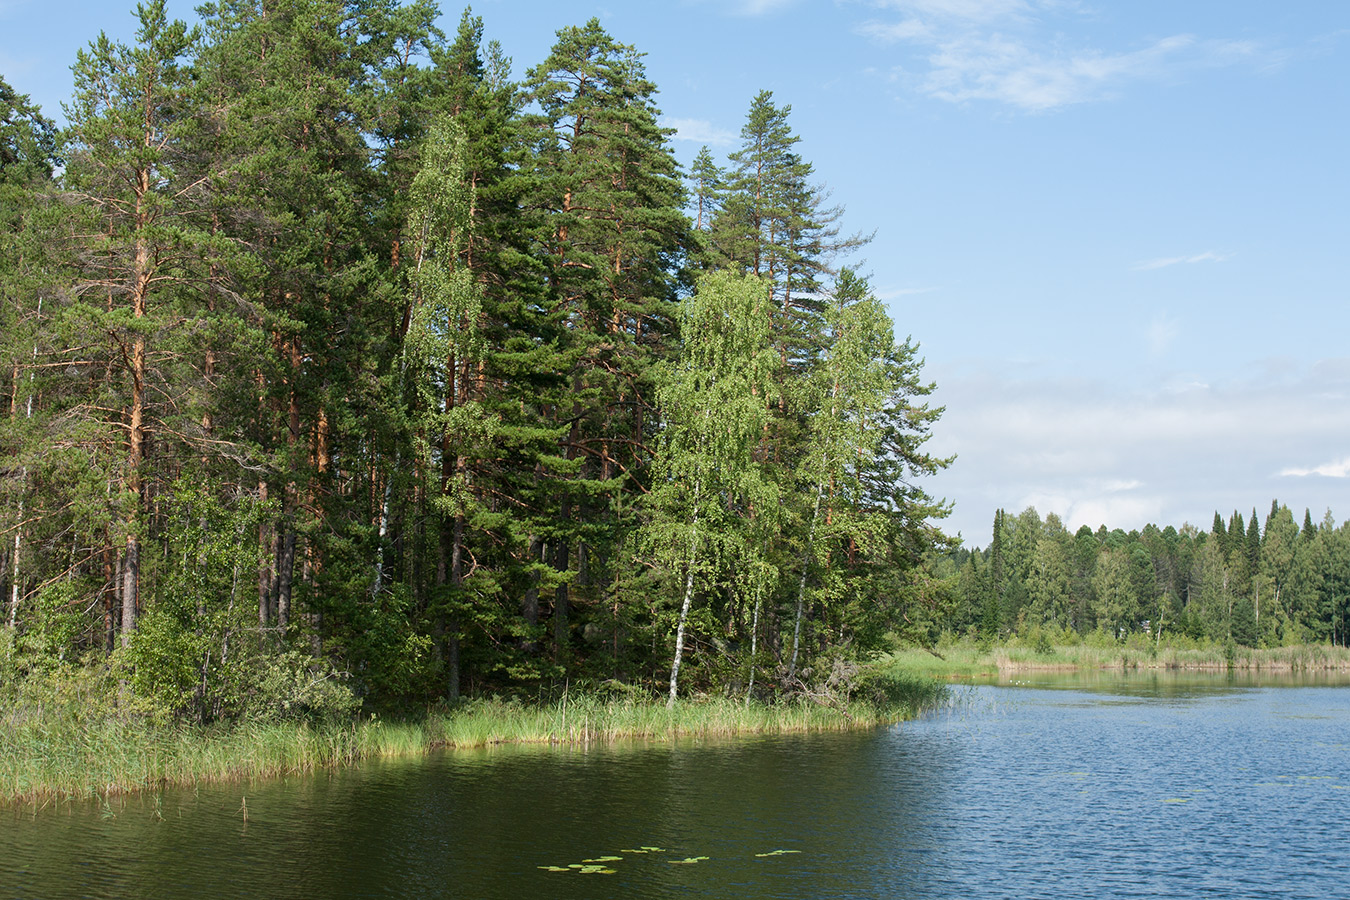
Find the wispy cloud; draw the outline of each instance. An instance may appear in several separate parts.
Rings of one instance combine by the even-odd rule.
[[[769,14],[789,7],[796,4],[797,0],[737,0],[735,2],[721,6],[724,11],[736,15],[753,17]]]
[[[737,133],[729,130],[718,128],[705,120],[662,116],[658,122],[662,127],[675,129],[674,140],[684,141],[718,147],[732,146],[738,137]]]
[[[1193,264],[1205,262],[1223,262],[1230,258],[1230,255],[1208,251],[1203,253],[1187,256],[1182,256],[1159,258],[1138,263],[1133,268],[1137,271],[1150,271],[1182,264]]]
[[[1344,414],[1346,393],[1350,386],[1350,361],[1329,361],[1305,366],[1274,382],[1254,362],[1243,379],[1217,380],[1179,392],[1168,389],[1166,375],[1150,386],[1073,378],[1025,379],[1003,367],[977,373],[932,372],[939,387],[932,400],[947,409],[929,447],[937,455],[958,454],[955,466],[931,480],[930,491],[957,503],[951,526],[976,543],[985,544],[994,510],[1034,505],[1042,515],[1055,511],[1070,526],[1142,528],[1146,523],[1208,526],[1214,511],[1267,505],[1273,496],[1295,509],[1350,511],[1350,422]],[[1300,464],[1301,460],[1331,461],[1320,465]]]
[[[1283,469],[1278,473],[1282,477],[1299,477],[1318,476],[1341,479],[1350,477],[1350,456],[1340,460],[1309,468],[1292,467]]]
[[[875,5],[899,15],[891,19],[870,19],[856,28],[859,33],[882,44],[912,44],[926,52],[925,64],[911,81],[921,93],[950,102],[994,101],[1028,112],[1043,112],[1114,96],[1130,83],[1174,77],[1185,69],[1217,67],[1246,63],[1265,69],[1278,65],[1282,57],[1251,41],[1202,40],[1187,34],[1167,36],[1128,50],[1069,45],[1061,29],[1047,27],[1047,20],[1081,12],[1075,0],[883,0]]]
[[[1112,480],[1102,484],[1102,491],[1109,493],[1117,493],[1133,491],[1143,486],[1143,482],[1136,480]]]
[[[1032,11],[1032,5],[1025,0],[882,0],[875,5],[885,8],[894,9],[913,16],[944,20],[955,20],[973,24],[990,25],[1012,18],[1021,18]]]

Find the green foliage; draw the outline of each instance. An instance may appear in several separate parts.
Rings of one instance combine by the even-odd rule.
[[[863,241],[841,238],[783,106],[764,91],[751,104],[741,146],[723,166],[702,152],[686,192],[641,54],[592,22],[560,30],[548,56],[513,85],[508,60],[467,10],[453,36],[440,33],[434,3],[224,2],[204,4],[198,29],[170,19],[162,0],[138,6],[139,32],[128,45],[101,37],[80,53],[62,141],[30,102],[0,81],[0,451],[3,611],[0,670],[17,695],[46,683],[105,687],[116,715],[165,723],[256,723],[346,716],[357,708],[504,690],[546,694],[570,684],[619,683],[649,694],[671,662],[671,637],[689,629],[689,683],[740,698],[801,690],[898,635],[933,642],[965,576],[938,558],[944,507],[916,485],[946,464],[922,449],[941,410],[929,407],[916,343],[902,341],[864,279],[833,261]],[[1265,576],[1302,586],[1295,558]],[[1061,615],[1057,574],[1042,603],[1049,619]]]

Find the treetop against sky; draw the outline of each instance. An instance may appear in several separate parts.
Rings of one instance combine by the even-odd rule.
[[[802,154],[847,209],[844,230],[878,234],[856,261],[888,304],[900,335],[914,335],[947,410],[930,449],[960,458],[929,487],[957,502],[950,526],[979,539],[995,507],[1058,511],[1069,525],[1139,527],[1148,521],[1206,523],[1212,511],[1281,502],[1350,516],[1350,416],[1344,414],[1350,369],[1346,351],[1350,180],[1345,165],[1350,6],[1333,3],[1092,3],[1057,0],[879,0],[875,3],[766,0],[618,5],[501,1],[477,3],[489,39],[500,40],[518,78],[547,55],[557,29],[598,16],[609,33],[642,51],[677,152],[687,167],[704,143],[720,158],[735,148],[748,103],[763,88],[790,106]],[[129,40],[136,25],[128,4],[0,0],[0,74],[59,121],[76,52],[103,30]],[[441,26],[452,32],[462,9],[446,3]],[[192,2],[170,2],[169,15],[192,19]]]

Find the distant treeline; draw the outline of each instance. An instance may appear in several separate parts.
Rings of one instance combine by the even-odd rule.
[[[896,341],[889,318],[863,278],[836,264],[867,239],[845,235],[788,123],[790,109],[764,91],[752,100],[737,149],[721,164],[705,149],[682,174],[637,50],[611,38],[596,21],[562,29],[549,56],[513,82],[508,59],[467,11],[455,35],[441,35],[428,0],[226,0],[201,6],[199,27],[169,20],[159,0],[139,6],[140,30],[130,46],[100,38],[79,54],[63,131],[0,80],[0,684],[40,679],[80,662],[115,670],[126,698],[190,720],[351,705],[356,699],[415,700],[607,683],[619,690],[791,691],[829,673],[823,662],[868,651],[938,601],[922,564],[946,540],[932,523],[945,512],[914,481],[947,464],[922,449],[940,410],[928,408],[915,344]]]
[[[952,588],[951,614],[938,626],[959,633],[975,633],[990,640],[1036,630],[1059,629],[1083,634],[1098,629],[1117,639],[1139,633],[1180,635],[1253,647],[1315,642],[1347,646],[1346,620],[1350,607],[1350,522],[1337,526],[1329,513],[1317,524],[1306,509],[1300,526],[1289,508],[1274,501],[1262,523],[1254,508],[1248,518],[1234,511],[1226,521],[1217,511],[1208,533],[1190,525],[1160,528],[1152,524],[1139,531],[1082,528],[1071,534],[1054,513],[1043,519],[1031,508],[1014,517],[997,511],[990,544],[982,550],[961,548],[946,560],[946,581]]]

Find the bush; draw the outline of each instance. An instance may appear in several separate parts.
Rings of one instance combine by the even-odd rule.
[[[350,716],[360,708],[360,701],[347,683],[346,675],[335,670],[326,660],[316,659],[292,650],[269,659],[258,680],[248,704],[246,714],[250,719],[283,720],[306,718],[329,719]]]

